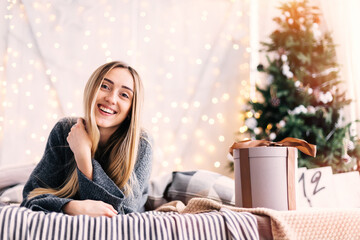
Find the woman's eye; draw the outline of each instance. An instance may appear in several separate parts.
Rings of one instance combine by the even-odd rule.
[[[101,88],[105,89],[109,89],[109,88],[106,84],[102,84],[101,87]]]
[[[128,94],[125,93],[121,93],[120,95],[125,98],[129,98]]]

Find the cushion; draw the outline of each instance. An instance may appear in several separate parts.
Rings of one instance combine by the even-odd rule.
[[[4,166],[0,167],[0,206],[3,206],[5,204],[17,204],[21,203],[22,199],[22,191],[25,183],[28,179],[32,171],[36,165],[35,163],[22,163],[20,164]]]
[[[19,204],[21,203],[23,199],[22,194],[24,186],[24,184],[18,184],[3,191],[0,196],[0,201],[1,203],[10,204]]]
[[[149,210],[155,209],[164,203],[176,200],[182,201],[186,205],[191,198],[199,197],[208,198],[227,205],[235,205],[234,180],[221,174],[205,170],[198,170],[196,171],[176,171],[166,175],[161,176],[150,181],[150,184],[148,200],[146,204],[146,209]]]
[[[26,183],[26,182],[30,175],[32,171],[36,165],[35,163],[21,163],[21,164],[2,166],[0,168],[0,190],[20,183]]]

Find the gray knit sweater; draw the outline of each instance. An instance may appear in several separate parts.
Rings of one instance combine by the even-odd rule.
[[[143,131],[141,135],[137,159],[134,170],[134,173],[138,183],[133,188],[133,196],[125,196],[122,189],[120,189],[104,171],[104,167],[107,159],[92,159],[93,169],[93,179],[89,180],[81,171],[77,169],[79,184],[79,191],[72,199],[68,198],[62,198],[49,194],[45,194],[37,196],[31,199],[27,199],[28,194],[34,189],[39,187],[52,188],[57,188],[63,184],[71,170],[71,162],[73,158],[73,154],[68,144],[66,139],[71,127],[75,124],[77,119],[73,118],[63,118],[55,125],[50,134],[43,157],[31,174],[24,188],[23,193],[24,200],[20,205],[36,211],[54,212],[62,212],[62,207],[71,200],[83,200],[87,199],[96,200],[100,200],[112,205],[120,214],[125,214],[144,210],[144,205],[147,199],[148,189],[148,184],[151,171],[152,155],[152,148],[149,140],[149,136]]]

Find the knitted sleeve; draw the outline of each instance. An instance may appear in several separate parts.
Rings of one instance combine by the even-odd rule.
[[[136,211],[142,212],[146,209],[144,207],[148,196],[148,192],[149,182],[150,177],[152,168],[152,160],[153,156],[152,143],[153,139],[144,132],[141,138],[138,155],[137,162],[135,166],[134,172],[135,182],[133,189],[133,197],[129,197],[125,199],[123,207],[125,213],[128,213]]]
[[[110,204],[120,213],[124,214],[136,211],[143,211],[145,203],[147,198],[148,184],[151,171],[152,155],[152,148],[148,136],[143,132],[141,139],[138,153],[133,175],[135,179],[132,190],[134,194],[127,196],[125,196],[124,192],[120,189],[106,173],[101,166],[96,160],[92,159],[93,167],[93,179],[90,180],[78,169],[79,183],[79,194],[81,199],[85,199],[100,200]]]
[[[66,138],[68,132],[72,125],[71,119],[62,119],[55,125],[50,134],[47,142],[44,154],[41,160],[34,169],[24,187],[23,194],[23,201],[20,205],[35,211],[53,212],[51,211],[61,212],[63,205],[72,200],[70,199],[62,198],[49,194],[43,194],[28,200],[28,194],[36,188],[59,188],[64,182],[71,169],[73,155],[67,143]]]

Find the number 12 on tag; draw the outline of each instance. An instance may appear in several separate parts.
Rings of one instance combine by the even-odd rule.
[[[298,209],[302,208],[317,207],[336,207],[336,201],[333,189],[332,178],[332,172],[331,167],[321,167],[323,168],[309,169],[299,169],[298,191],[297,194],[298,198],[297,205]]]

